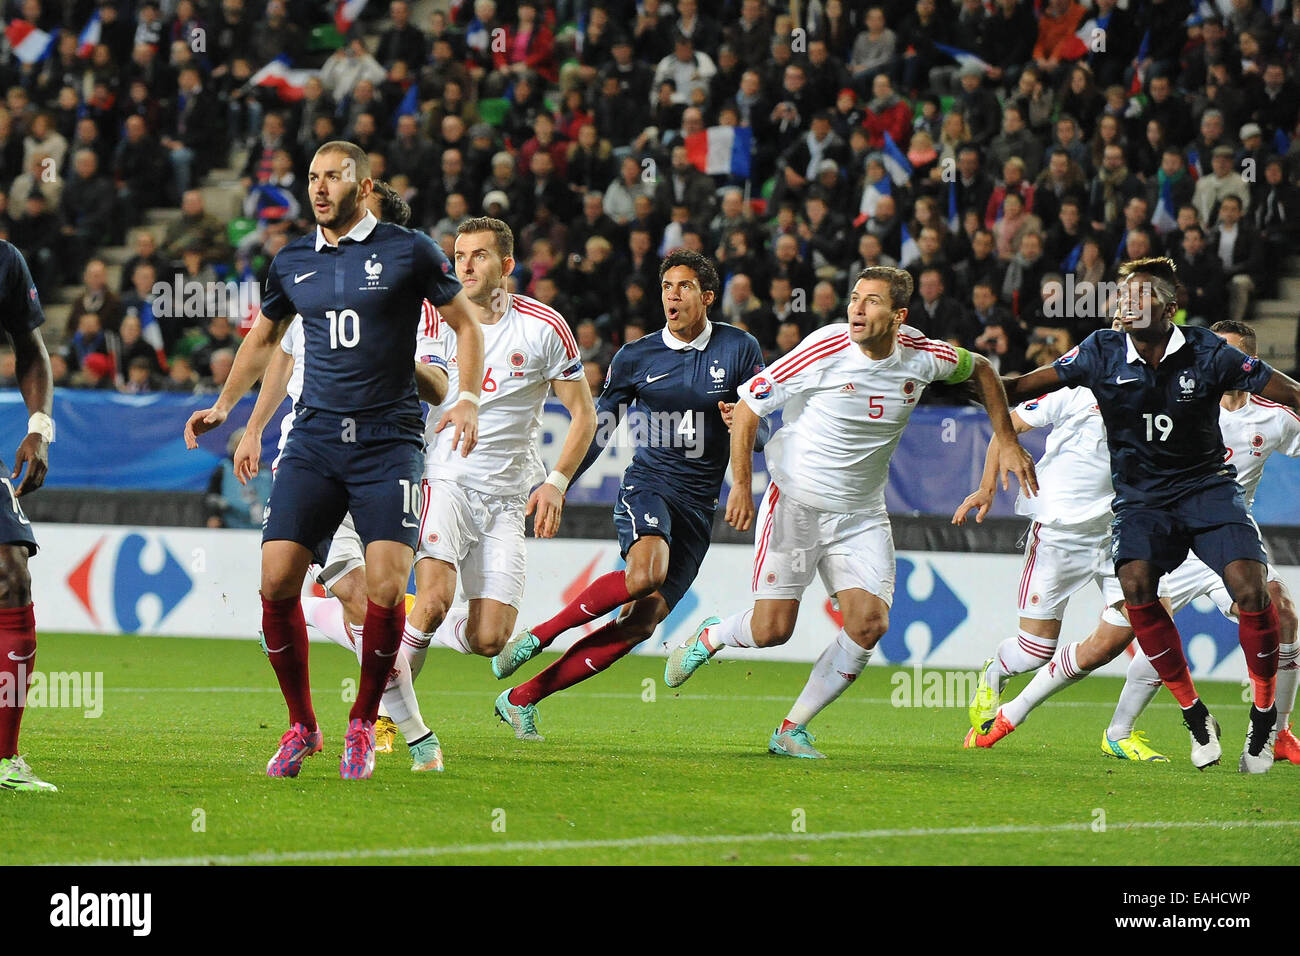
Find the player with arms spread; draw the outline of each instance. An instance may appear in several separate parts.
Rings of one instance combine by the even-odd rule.
[[[1019,400],[1077,384],[1093,390],[1106,426],[1115,492],[1112,555],[1125,598],[1127,614],[1142,649],[1181,706],[1191,737],[1191,760],[1200,769],[1220,761],[1219,726],[1195,690],[1176,626],[1157,596],[1160,578],[1178,568],[1191,549],[1221,578],[1239,609],[1239,637],[1252,683],[1254,701],[1239,767],[1243,772],[1265,772],[1272,766],[1280,631],[1278,615],[1267,590],[1266,554],[1220,434],[1218,405],[1225,390],[1249,391],[1291,408],[1300,407],[1300,384],[1228,344],[1208,329],[1173,326],[1177,277],[1173,262],[1165,257],[1126,261],[1120,268],[1119,318],[1124,331],[1098,330],[1051,365],[1005,381],[1010,395]]]
[[[860,271],[849,299],[847,321],[812,332],[795,350],[742,386],[731,432],[732,486],[726,509],[727,523],[744,532],[755,522],[751,480],[755,440],[762,417],[785,408],[782,423],[765,452],[772,477],[758,513],[752,586],[754,606],[722,620],[709,616],[686,643],[670,655],[664,674],[669,686],[679,686],[724,646],[765,647],[783,645],[794,632],[802,595],[817,572],[843,614],[843,627],[815,664],[807,684],[784,721],[771,736],[768,750],[776,755],[823,758],[813,745],[806,725],[857,679],[886,629],[895,580],[894,548],[884,495],[891,456],[924,388],[935,381],[957,384],[973,376],[995,431],[996,462],[1005,487],[1010,472],[1033,493],[1037,488],[1033,462],[1017,441],[999,378],[983,357],[929,338],[904,324],[913,284],[906,270],[877,266]]]
[[[37,777],[18,751],[18,739],[27,690],[32,676],[36,649],[35,621],[27,559],[38,550],[30,524],[17,499],[42,487],[48,468],[48,444],[54,440],[54,426],[50,416],[53,390],[50,361],[39,330],[45,320],[38,293],[22,254],[9,242],[0,240],[0,321],[15,351],[15,376],[29,414],[28,432],[18,447],[11,474],[0,478],[10,499],[8,507],[0,507],[0,678],[11,690],[0,703],[0,789],[24,791],[56,791],[57,787]],[[26,471],[16,490],[13,485],[26,466]]]
[[[603,670],[650,636],[692,585],[710,543],[713,518],[728,458],[730,420],[739,384],[763,368],[762,350],[753,336],[729,325],[709,321],[707,311],[719,295],[719,279],[713,263],[697,253],[679,249],[665,258],[660,268],[661,296],[667,323],[660,335],[650,335],[622,347],[612,360],[597,407],[601,427],[574,477],[580,476],[603,451],[616,423],[634,402],[649,419],[649,440],[638,446],[623,479],[613,517],[627,568],[600,576],[550,621],[520,631],[492,661],[493,673],[504,679],[563,632],[623,607],[620,616],[574,644],[559,660],[531,680],[498,696],[495,711],[523,740],[537,740],[536,702]]]
[[[352,143],[334,140],[317,149],[307,179],[318,229],[286,246],[272,262],[258,319],[241,345],[227,383],[213,408],[194,413],[184,429],[188,447],[197,447],[196,436],[218,426],[262,372],[295,313],[301,314],[304,340],[304,385],[294,425],[281,459],[264,523],[261,593],[266,647],[289,709],[290,725],[267,769],[269,776],[296,776],[305,757],[323,749],[308,687],[307,632],[298,595],[316,544],[332,533],[349,511],[365,548],[367,602],[360,681],[345,740],[340,775],[346,779],[368,779],[374,764],[374,721],[402,637],[405,587],[417,542],[424,431],[412,362],[423,299],[433,302],[459,334],[459,363],[467,372],[459,401],[444,416],[467,455],[476,438],[478,386],[482,372],[483,338],[447,258],[428,237],[390,223],[379,223],[364,203],[372,188],[367,155]]]

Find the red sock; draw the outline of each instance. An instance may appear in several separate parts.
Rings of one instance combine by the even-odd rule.
[[[1239,611],[1239,640],[1243,650],[1249,675],[1253,686],[1255,706],[1261,710],[1267,710],[1274,705],[1280,634],[1280,624],[1275,605],[1271,603],[1263,610],[1258,612]]]
[[[301,723],[310,729],[316,729],[316,720],[311,701],[308,662],[308,640],[305,622],[299,597],[295,596],[278,600],[262,599],[263,614],[262,625],[270,659],[288,708],[290,723]]]
[[[12,757],[18,753],[18,739],[27,689],[30,684],[35,662],[36,640],[33,605],[29,603],[25,607],[0,609],[0,759]]]
[[[519,707],[534,704],[553,694],[576,684],[607,668],[633,648],[636,642],[629,642],[626,634],[616,621],[611,621],[573,645],[560,659],[528,681],[511,690],[508,700]]]
[[[392,607],[383,607],[369,600],[363,628],[363,648],[360,680],[357,695],[348,719],[359,719],[372,723],[376,721],[381,698],[395,662],[395,657],[402,639],[405,623],[405,602],[401,601]]]
[[[1158,600],[1149,604],[1136,606],[1126,603],[1130,621],[1140,646],[1163,681],[1183,709],[1192,706],[1198,698],[1187,664],[1179,634],[1167,611]]]
[[[628,602],[631,598],[626,585],[626,571],[620,570],[603,575],[595,580],[559,613],[547,621],[531,629],[543,648],[550,644],[557,636],[567,630],[602,616]]]

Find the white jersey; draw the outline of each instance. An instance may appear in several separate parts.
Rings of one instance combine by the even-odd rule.
[[[739,396],[761,417],[783,408],[783,423],[765,447],[768,470],[783,494],[810,507],[832,512],[872,514],[885,512],[885,490],[891,456],[924,388],[935,380],[951,380],[961,363],[957,349],[945,342],[929,339],[910,326],[900,326],[896,348],[884,360],[872,360],[850,340],[847,322],[817,329],[794,350],[740,386]]]
[[[280,349],[293,357],[293,367],[287,386],[287,393],[291,403],[291,411],[282,418],[278,451],[282,453],[296,417],[296,406],[301,396],[304,378],[304,338],[301,315],[295,315],[280,341]],[[422,305],[422,319],[417,334],[416,361],[428,364],[437,364],[446,369],[446,363],[442,356],[442,346],[434,341],[431,333],[434,326],[432,304],[425,299]]]
[[[1086,387],[1069,387],[1023,403],[1015,408],[1016,415],[1032,427],[1054,426],[1047,438],[1045,452],[1036,465],[1040,490],[1036,497],[1027,498],[1021,490],[1015,506],[1016,513],[1032,517],[1042,524],[1064,527],[1074,527],[1109,520],[1114,493],[1105,427],[1094,394]]]
[[[526,493],[545,478],[540,452],[540,434],[543,406],[553,380],[582,381],[584,375],[578,347],[565,319],[557,311],[530,297],[512,293],[505,313],[497,323],[483,325],[485,376],[480,395],[477,445],[468,457],[452,446],[454,428],[434,433],[443,411],[458,400],[460,386],[455,358],[456,336],[434,311],[433,336],[445,358],[450,380],[446,403],[430,412],[426,426],[426,476],[431,480],[451,480],[491,495],[508,496]]]
[[[1225,460],[1236,466],[1238,483],[1244,488],[1247,508],[1252,506],[1266,460],[1275,450],[1291,458],[1300,457],[1300,418],[1290,409],[1252,394],[1241,408],[1234,411],[1220,408],[1220,425],[1223,441],[1227,451]]]

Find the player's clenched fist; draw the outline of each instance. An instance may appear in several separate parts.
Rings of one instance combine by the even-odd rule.
[[[227,418],[227,412],[215,406],[193,413],[185,425],[184,432],[186,447],[191,450],[198,448],[197,437],[220,426]]]
[[[751,526],[755,512],[752,494],[748,489],[733,485],[729,492],[725,517],[728,524],[738,531],[747,531]]]
[[[434,433],[441,433],[449,424],[454,426],[452,445],[453,450],[460,445],[463,439],[462,457],[467,457],[477,442],[478,420],[478,408],[470,401],[460,400],[443,414]]]

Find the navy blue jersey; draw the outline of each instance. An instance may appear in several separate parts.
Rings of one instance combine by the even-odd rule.
[[[0,240],[0,324],[10,335],[31,330],[44,324],[44,316],[37,290],[25,260],[19,250],[7,241]]]
[[[717,406],[719,401],[736,403],[738,387],[765,367],[761,348],[752,335],[727,324],[709,322],[701,335],[689,345],[672,337],[667,328],[623,346],[612,359],[597,407],[599,424],[596,437],[574,478],[585,471],[611,437],[606,423],[614,421],[634,405],[644,417],[632,415],[629,422],[637,448],[626,474],[672,494],[686,505],[715,508],[730,453],[730,435]]]
[[[1066,383],[1092,389],[1105,424],[1110,452],[1115,511],[1131,505],[1162,507],[1218,483],[1235,482],[1235,466],[1225,462],[1226,453],[1219,427],[1219,400],[1227,390],[1261,391],[1273,374],[1271,366],[1232,347],[1206,328],[1174,326],[1164,357],[1155,371],[1138,355],[1125,332],[1098,330],[1054,363],[1059,377]]]
[[[445,254],[427,235],[390,223],[380,223],[369,213],[334,247],[325,243],[318,230],[285,246],[270,264],[261,311],[274,322],[302,314],[304,339],[303,389],[298,407],[356,419],[360,423],[400,423],[403,432],[423,433],[414,375],[413,357],[424,298],[441,307],[462,289]]]

